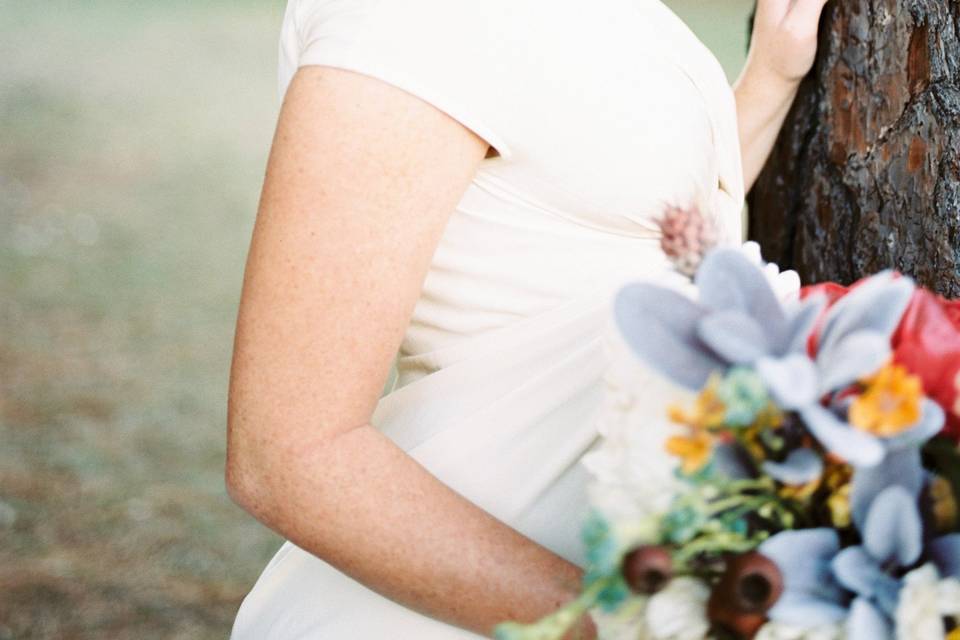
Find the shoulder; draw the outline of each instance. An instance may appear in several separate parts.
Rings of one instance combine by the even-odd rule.
[[[279,89],[283,96],[297,68],[307,65],[327,65],[366,74],[399,87],[430,103],[458,120],[483,138],[505,158],[512,155],[506,119],[520,117],[520,112],[503,103],[504,97],[515,93],[516,78],[526,73],[517,66],[517,47],[510,47],[511,31],[503,22],[514,22],[501,9],[510,5],[504,0],[488,0],[468,3],[442,0],[289,0],[283,21],[280,46]]]

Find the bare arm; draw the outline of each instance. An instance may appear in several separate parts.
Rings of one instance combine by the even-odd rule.
[[[745,189],[749,191],[759,176],[771,152],[797,92],[798,83],[786,83],[778,78],[766,76],[745,70],[734,86],[736,100]]]
[[[752,187],[767,160],[795,97],[801,80],[809,71],[815,59],[819,18],[828,0],[758,0],[751,47],[746,64],[734,87],[746,190]]]
[[[367,76],[329,67],[307,66],[296,72],[281,110],[246,267],[235,340],[228,406],[227,486],[233,499],[270,528],[381,594],[432,617],[485,635],[504,620],[533,621],[576,595],[582,570],[497,520],[442,483],[369,423],[446,222],[488,149],[488,144],[451,117],[401,90]]]

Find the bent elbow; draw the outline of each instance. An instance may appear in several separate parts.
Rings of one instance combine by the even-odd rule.
[[[282,497],[297,473],[297,466],[279,451],[277,443],[265,444],[263,440],[241,429],[233,429],[228,437],[224,477],[227,494],[234,503],[267,526],[283,518],[287,501]]]
[[[255,488],[258,483],[253,477],[253,473],[238,461],[237,456],[228,450],[227,461],[225,467],[225,485],[228,496],[238,506],[256,517],[255,506],[258,501]]]
[[[225,486],[227,494],[233,502],[242,508],[246,509],[247,495],[248,491],[246,483],[242,473],[236,464],[232,462],[228,454],[227,462],[225,466]]]
[[[231,424],[228,417],[228,432],[224,479],[227,494],[235,504],[258,519],[263,520],[264,512],[269,508],[270,502],[269,482],[267,482],[268,472],[264,467],[264,461],[254,453],[256,449],[255,444],[247,441]]]
[[[321,480],[310,470],[318,468],[318,458],[324,458],[329,448],[339,438],[331,435],[322,435],[315,438],[307,446],[301,438],[291,436],[266,427],[260,428],[266,421],[255,422],[242,413],[227,412],[227,446],[224,477],[227,494],[234,503],[268,526],[284,521],[291,516],[290,493],[305,483],[315,483]]]
[[[232,502],[266,526],[272,528],[283,518],[283,502],[276,499],[276,493],[273,489],[269,480],[270,475],[268,470],[258,467],[252,460],[241,464],[230,460],[229,455],[225,473],[225,479],[226,491]]]

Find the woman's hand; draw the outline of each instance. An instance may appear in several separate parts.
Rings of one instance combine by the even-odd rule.
[[[747,190],[751,188],[767,159],[795,96],[801,80],[810,71],[816,56],[820,16],[828,0],[758,0],[751,43],[746,64],[735,86],[745,186]]]
[[[816,56],[819,19],[828,0],[759,0],[756,11],[749,58],[749,65],[755,66],[756,70],[785,83],[797,84],[810,71]]]

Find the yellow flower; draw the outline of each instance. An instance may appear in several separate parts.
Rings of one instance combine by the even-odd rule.
[[[852,469],[849,465],[828,462],[823,475],[823,485],[828,491],[826,502],[833,526],[841,529],[851,526],[852,522],[850,500],[852,473]]]
[[[670,454],[682,458],[681,468],[684,473],[689,474],[695,473],[704,467],[710,459],[713,446],[713,438],[705,431],[698,429],[692,429],[689,436],[675,436],[668,438],[665,444],[666,451]]]
[[[716,390],[721,378],[718,374],[713,374],[704,388],[698,395],[689,413],[678,405],[671,405],[668,409],[668,416],[672,422],[687,427],[688,435],[674,436],[667,439],[664,446],[668,453],[682,459],[681,468],[684,473],[689,474],[695,473],[704,467],[709,461],[712,453],[714,440],[709,431],[723,425],[726,414],[726,407],[718,397]]]
[[[771,402],[757,415],[755,426],[758,430],[768,430],[778,428],[782,426],[784,422],[784,416],[782,412],[776,405]]]
[[[816,478],[806,484],[798,485],[784,485],[779,488],[778,493],[782,498],[800,501],[804,501],[808,499],[820,488],[821,482],[821,478]]]
[[[957,627],[946,636],[944,640],[960,640],[960,627]]]
[[[716,391],[721,378],[715,373],[710,379],[705,387],[696,398],[692,411],[688,413],[679,406],[671,405],[668,410],[668,416],[672,422],[689,426],[695,429],[713,429],[722,425],[726,415],[726,408],[724,404],[718,397]]]
[[[848,528],[852,523],[852,518],[850,504],[850,494],[851,484],[845,484],[829,495],[827,499],[827,504],[831,518],[831,523],[838,528]]]
[[[761,429],[757,426],[752,426],[740,431],[741,435],[740,442],[754,460],[761,461],[767,458],[767,453],[760,438],[760,433]]]
[[[932,505],[932,511],[937,531],[945,533],[952,531],[958,522],[958,509],[957,498],[949,481],[942,477],[936,475],[929,485],[929,495]]]
[[[688,415],[683,408],[675,404],[671,404],[668,408],[668,417],[671,422],[678,424],[689,425],[694,419],[689,413]]]
[[[854,427],[878,436],[893,436],[916,424],[921,414],[922,383],[919,377],[911,374],[902,366],[890,363],[883,367],[873,376],[863,381],[866,388],[853,402],[849,412],[849,421]]]

